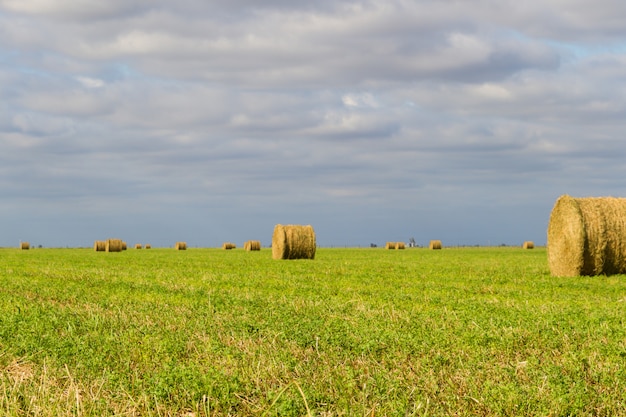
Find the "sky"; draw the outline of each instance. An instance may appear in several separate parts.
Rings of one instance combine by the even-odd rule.
[[[436,238],[446,245],[519,245],[528,240],[544,245],[550,212],[558,196],[626,196],[626,2],[617,0],[321,0],[315,2],[292,0],[0,0],[0,246],[16,247],[21,240],[45,247],[83,247],[111,237],[164,248],[185,240],[190,247],[210,247],[256,239],[269,246],[275,224],[312,224],[320,247],[364,246],[413,239],[421,246]]]

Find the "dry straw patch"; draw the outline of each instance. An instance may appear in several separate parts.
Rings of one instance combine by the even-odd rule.
[[[121,239],[107,239],[105,243],[105,251],[108,252],[121,252],[123,249],[123,243]]]
[[[187,249],[187,245],[186,242],[176,242],[174,248],[177,250],[185,250]]]
[[[525,241],[522,246],[524,250],[525,249],[534,249],[534,242],[530,241]]]
[[[316,238],[314,230],[311,225],[283,225],[279,224],[275,226],[272,238],[272,255],[273,259],[314,259],[316,250]]]
[[[574,198],[568,195],[562,195],[557,200],[552,210],[547,230],[548,260],[551,274],[555,276],[583,276],[622,274],[626,273],[626,198],[600,197]]]
[[[429,243],[429,249],[434,250],[438,250],[442,249],[442,244],[441,240],[431,240]]]

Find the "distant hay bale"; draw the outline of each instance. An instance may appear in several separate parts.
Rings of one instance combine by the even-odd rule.
[[[316,238],[314,230],[311,225],[285,225],[277,224],[274,229],[272,240],[272,255],[273,259],[314,259],[316,250]]]
[[[406,249],[405,248],[405,243],[403,242],[396,242],[395,249],[400,250]]]
[[[394,242],[386,242],[385,249],[389,250],[391,249],[395,249],[396,243]]]
[[[244,243],[244,250],[249,251],[259,251],[261,248],[261,242],[257,240],[249,240]]]
[[[151,245],[149,244],[145,244],[145,249],[151,249]]]
[[[107,239],[105,245],[105,251],[108,252],[121,252],[123,249],[123,243],[121,239]]]
[[[138,243],[139,244],[135,244],[134,248],[137,249],[142,249],[142,245]]]
[[[176,242],[175,247],[176,250],[186,250],[187,248],[187,246],[186,242]]]
[[[562,195],[557,199],[550,216],[547,232],[547,251],[549,268],[553,276],[585,276],[621,274],[626,274],[626,198],[602,197],[574,198],[568,195]]]
[[[128,250],[127,249],[127,242],[123,241],[122,242],[122,251]]]
[[[94,243],[94,251],[105,251],[106,249],[106,241],[102,241],[96,240]]]
[[[229,242],[225,242],[224,244],[223,242],[222,248],[225,250],[229,250],[237,248],[235,247],[237,246],[233,243]]]
[[[523,244],[523,249],[534,249],[534,242],[530,241],[525,241]]]
[[[20,245],[20,249],[23,250],[28,250],[30,249],[30,245],[29,242],[21,242]]]
[[[431,240],[429,243],[429,249],[434,250],[438,250],[442,249],[442,244],[441,240]]]

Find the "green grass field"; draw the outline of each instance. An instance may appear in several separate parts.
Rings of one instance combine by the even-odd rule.
[[[390,251],[382,249],[319,249],[315,260],[273,261],[269,248],[256,252],[213,249],[157,249],[107,253],[84,249],[0,249],[0,415],[7,416],[338,416],[524,416],[626,416],[626,276],[559,278],[549,276],[545,249],[483,248]]]

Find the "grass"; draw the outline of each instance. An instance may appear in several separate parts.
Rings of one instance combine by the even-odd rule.
[[[10,416],[303,416],[481,416],[486,415],[607,416],[626,415],[626,277],[556,278],[549,276],[545,249],[483,248],[388,251],[381,249],[318,249],[315,260],[273,261],[269,249],[251,253],[243,250],[191,249],[185,251],[157,249],[102,254],[89,249],[0,249],[0,414]]]

